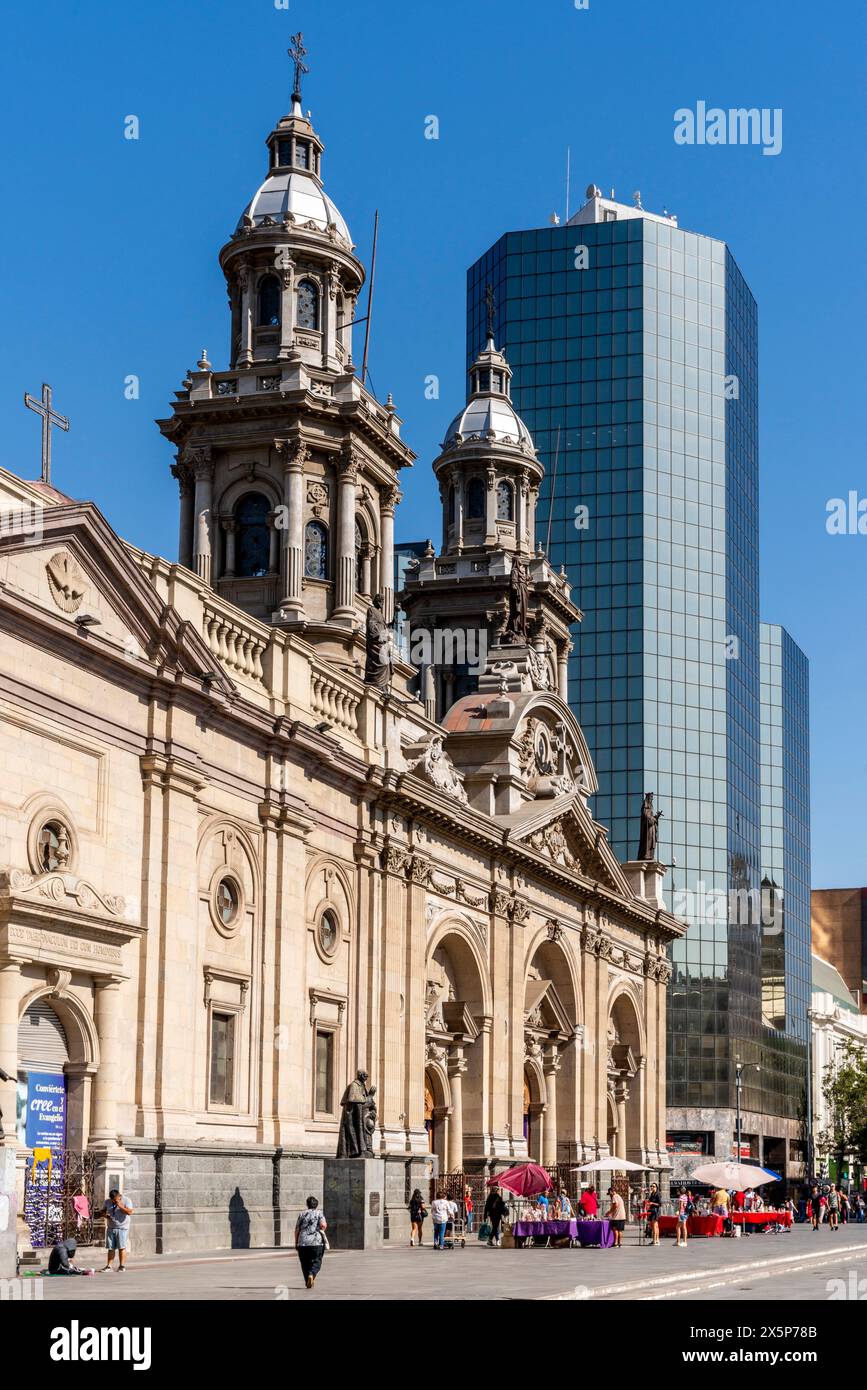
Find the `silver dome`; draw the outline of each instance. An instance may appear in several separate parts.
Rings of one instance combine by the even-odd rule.
[[[463,443],[475,436],[500,444],[509,443],[535,453],[531,434],[506,396],[495,394],[479,394],[472,396],[448,428],[442,447],[448,449],[458,442],[458,435]]]
[[[245,210],[238,227],[244,226],[244,219],[249,218],[259,225],[266,216],[279,222],[287,214],[291,214],[301,225],[312,220],[323,232],[331,222],[336,226],[338,234],[351,246],[352,240],[348,227],[337,207],[328,197],[315,178],[303,171],[294,168],[275,171],[266,178]]]

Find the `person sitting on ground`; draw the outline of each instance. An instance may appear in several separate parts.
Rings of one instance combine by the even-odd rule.
[[[66,1239],[55,1244],[49,1257],[47,1274],[65,1276],[85,1275],[88,1271],[79,1267],[74,1263],[73,1258],[77,1250],[77,1241],[72,1237],[67,1237]]]

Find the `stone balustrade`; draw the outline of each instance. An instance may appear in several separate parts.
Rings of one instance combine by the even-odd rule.
[[[338,675],[311,663],[311,710],[314,717],[327,722],[337,729],[355,735],[358,731],[358,709],[362,695],[353,690],[348,683],[344,684]]]
[[[262,684],[264,680],[263,659],[270,640],[268,629],[241,615],[238,609],[233,607],[225,609],[206,601],[203,605],[203,634],[213,655],[229,672],[258,684]]]

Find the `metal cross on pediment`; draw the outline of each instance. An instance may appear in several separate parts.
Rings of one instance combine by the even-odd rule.
[[[24,392],[24,404],[39,415],[42,421],[42,441],[41,482],[51,484],[51,427],[56,426],[67,432],[70,427],[69,420],[52,409],[52,388],[43,382],[41,402]]]
[[[487,315],[487,339],[492,338],[494,333],[495,309],[495,298],[492,284],[487,283],[485,293],[485,299]]]
[[[302,75],[309,73],[309,69],[302,60],[307,56],[307,51],[303,46],[303,33],[300,31],[292,36],[290,46],[287,51],[295,66],[295,73],[293,93],[293,100],[297,99],[300,103],[301,97]]]

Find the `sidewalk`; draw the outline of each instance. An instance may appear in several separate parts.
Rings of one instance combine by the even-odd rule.
[[[867,1224],[845,1226],[834,1236],[826,1226],[817,1233],[801,1225],[785,1235],[755,1236],[739,1240],[691,1239],[686,1249],[677,1249],[671,1239],[656,1247],[639,1247],[633,1230],[623,1250],[490,1249],[474,1240],[464,1249],[435,1253],[429,1244],[420,1249],[390,1248],[375,1252],[329,1251],[314,1292],[304,1290],[295,1251],[221,1251],[136,1259],[133,1252],[127,1271],[76,1279],[41,1279],[43,1301],[252,1300],[338,1299],[343,1300],[553,1300],[647,1298],[711,1286],[730,1289],[727,1296],[736,1297],[741,1275],[763,1271],[770,1275],[768,1298],[782,1297],[787,1274],[804,1280],[815,1267],[815,1293],[809,1296],[824,1298],[829,1263],[850,1264],[867,1259]],[[102,1250],[83,1250],[80,1263],[94,1268],[104,1263]]]

